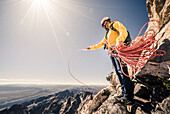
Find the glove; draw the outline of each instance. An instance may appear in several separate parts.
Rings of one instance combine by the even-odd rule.
[[[88,47],[87,50],[90,50],[90,47]]]

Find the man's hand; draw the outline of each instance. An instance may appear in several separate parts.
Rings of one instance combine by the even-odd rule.
[[[89,47],[85,49],[81,49],[84,51],[90,50],[90,47]]]

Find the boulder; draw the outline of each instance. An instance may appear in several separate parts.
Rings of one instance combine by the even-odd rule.
[[[114,86],[120,85],[119,79],[118,78],[116,74],[117,73],[112,72],[110,73],[106,76],[106,80],[108,81]]]
[[[136,84],[134,90],[134,95],[140,98],[142,98],[148,100],[150,99],[150,94],[147,86],[146,86],[142,84]]]
[[[95,95],[89,107],[89,112],[91,113],[97,111],[104,101],[105,103],[105,100],[107,100],[111,94],[112,93],[116,92],[115,91],[115,87],[114,86],[110,86],[106,88],[105,88],[98,92],[99,93]]]
[[[99,114],[128,114],[129,113],[130,114],[127,109],[125,105],[122,104],[117,102],[114,97],[115,96],[110,96],[101,106],[96,113]]]

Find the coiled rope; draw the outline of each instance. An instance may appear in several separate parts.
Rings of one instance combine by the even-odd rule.
[[[159,22],[156,20],[150,20],[152,21],[148,21],[141,29],[139,33],[135,39],[127,46],[123,45],[118,45],[114,47],[111,51],[111,55],[116,57],[120,63],[123,74],[128,77],[133,77],[139,71],[143,68],[147,61],[148,60],[152,59],[156,56],[162,56],[166,54],[167,53],[163,50],[158,50],[154,48],[157,47],[157,44],[155,44],[156,40],[155,37],[156,33],[159,29]],[[158,26],[156,32],[154,29],[150,29],[146,31],[144,35],[142,35],[139,39],[139,36],[146,25],[151,22],[157,22]],[[130,76],[124,73],[123,68],[122,70],[122,65],[120,61],[120,58],[128,65],[131,67],[134,73]],[[117,52],[117,54],[113,54],[112,52],[115,51]],[[135,40],[140,39],[137,41]]]

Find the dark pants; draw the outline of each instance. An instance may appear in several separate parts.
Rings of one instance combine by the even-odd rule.
[[[111,56],[112,63],[115,69],[115,71],[119,79],[120,83],[122,87],[122,94],[126,97],[131,100],[132,99],[134,95],[133,96],[134,89],[134,85],[130,79],[129,77],[125,76],[122,72],[121,67],[119,61],[115,58],[117,57],[113,57]],[[124,73],[128,75],[128,70],[126,66],[124,66],[123,69]]]

